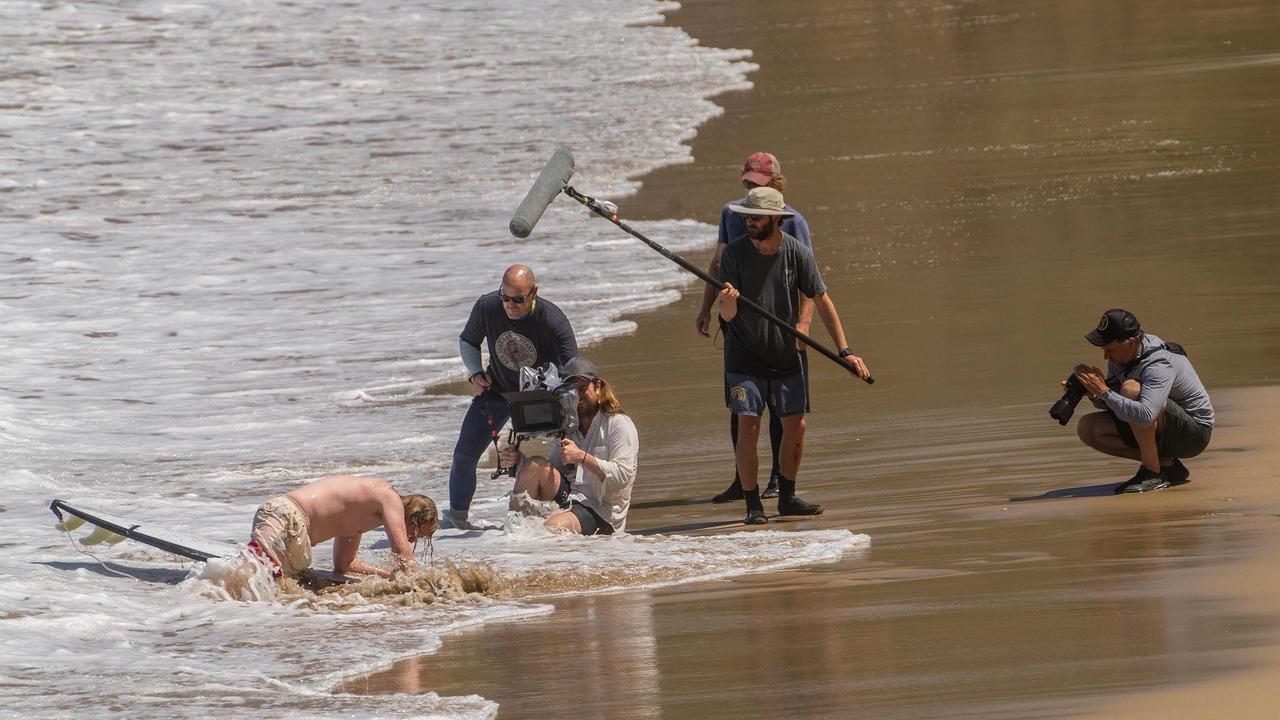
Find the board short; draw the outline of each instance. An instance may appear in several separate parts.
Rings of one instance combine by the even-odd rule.
[[[251,537],[276,563],[285,577],[297,576],[310,567],[312,560],[308,518],[296,502],[285,494],[264,502],[254,515]]]
[[[1165,407],[1162,425],[1157,437],[1157,451],[1160,458],[1192,458],[1200,454],[1207,446],[1211,437],[1212,427],[1198,423],[1176,402],[1168,400]],[[1128,447],[1138,450],[1138,445],[1130,424],[1109,411],[1119,435]]]
[[[614,535],[614,529],[612,525],[592,509],[578,500],[572,500],[570,510],[578,520],[584,536],[597,535]]]
[[[734,414],[760,417],[767,406],[771,414],[780,417],[806,413],[808,405],[807,384],[804,371],[781,377],[764,377],[726,371],[725,379],[728,390],[726,400],[727,405]]]

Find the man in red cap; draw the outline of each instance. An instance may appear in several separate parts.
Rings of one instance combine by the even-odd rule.
[[[770,187],[780,192],[784,191],[786,181],[776,157],[768,152],[755,152],[747,158],[740,179],[747,192],[756,187]],[[747,237],[747,228],[742,215],[730,210],[730,206],[744,202],[744,198],[736,202],[727,203],[723,206],[719,225],[718,242],[708,268],[708,275],[718,277],[722,254],[729,245]],[[778,494],[778,479],[780,474],[779,453],[783,432],[781,419],[771,412],[769,427],[772,455],[772,467],[769,481],[762,495],[766,499]],[[812,251],[810,232],[804,217],[789,205],[785,208],[791,214],[782,220],[781,230],[799,241]],[[711,308],[717,294],[714,287],[706,284],[701,308],[696,320],[696,329],[703,336],[710,337]],[[735,468],[735,476],[728,488],[713,498],[713,502],[720,503],[742,500],[744,496],[741,480]],[[813,303],[802,295],[797,327],[803,334],[808,334],[813,312]],[[730,431],[732,444],[736,449],[738,434],[738,415],[730,413]],[[807,355],[802,345],[799,353],[805,370],[804,375],[807,383]]]

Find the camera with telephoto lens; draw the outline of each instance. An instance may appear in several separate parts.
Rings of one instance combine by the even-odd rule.
[[[1065,381],[1065,390],[1063,396],[1049,409],[1049,415],[1062,425],[1066,425],[1072,416],[1077,405],[1086,394],[1086,390],[1076,375],[1072,373]]]

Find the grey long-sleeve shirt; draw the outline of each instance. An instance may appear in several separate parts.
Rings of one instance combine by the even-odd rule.
[[[1135,379],[1142,384],[1139,399],[1131,400],[1112,390],[1099,396],[1099,401],[1124,421],[1146,426],[1153,423],[1167,400],[1180,405],[1194,421],[1206,427],[1214,427],[1214,412],[1208,394],[1187,356],[1165,350],[1157,350],[1129,368],[1108,362],[1108,379]],[[1146,333],[1138,355],[1165,343],[1159,337]]]

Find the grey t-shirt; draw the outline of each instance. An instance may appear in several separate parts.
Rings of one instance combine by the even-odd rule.
[[[1154,422],[1166,399],[1180,405],[1195,422],[1206,427],[1214,427],[1214,413],[1209,396],[1187,356],[1158,348],[1128,368],[1108,362],[1108,378],[1118,383],[1128,379],[1135,379],[1142,384],[1138,401],[1130,400],[1113,391],[1103,394],[1099,399],[1121,420],[1147,426]],[[1155,335],[1147,334],[1143,338],[1139,355],[1163,345],[1164,341]]]
[[[762,255],[749,240],[729,244],[723,252],[719,269],[719,280],[732,284],[746,297],[793,326],[798,320],[799,292],[810,298],[826,291],[812,252],[795,238],[784,233],[781,247],[775,255]],[[725,327],[725,371],[765,377],[779,377],[795,374],[801,368],[795,338],[743,304],[738,304],[738,314]]]

